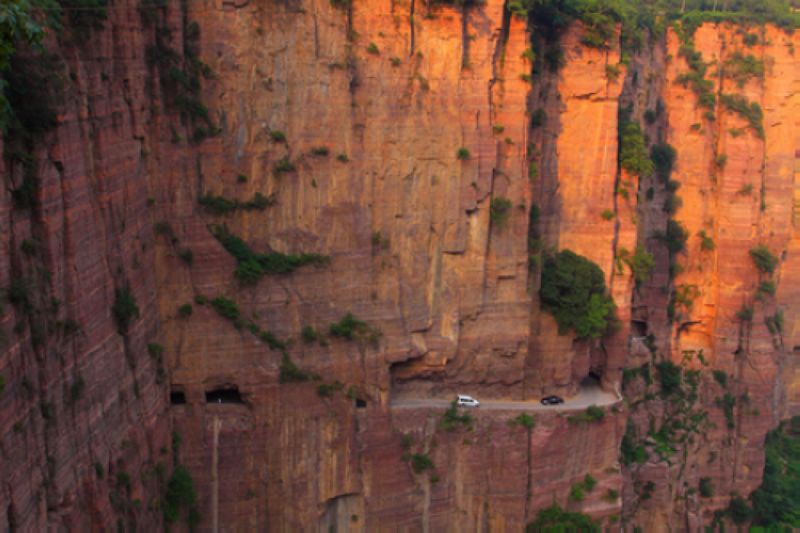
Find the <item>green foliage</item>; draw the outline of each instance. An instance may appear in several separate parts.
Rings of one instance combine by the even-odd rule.
[[[406,433],[408,434],[403,434],[401,438],[401,445],[404,449],[408,449],[412,446],[414,442],[414,438],[413,434],[410,434]]]
[[[712,373],[715,380],[724,388],[728,388],[728,374],[721,370],[713,370]]]
[[[330,151],[328,147],[324,146],[316,146],[311,148],[313,156],[314,155],[321,156],[325,156],[329,155]]]
[[[284,157],[275,165],[274,170],[275,175],[279,177],[284,173],[290,173],[295,171],[296,167],[289,161],[288,157]]]
[[[531,128],[538,128],[544,125],[547,118],[546,111],[541,107],[531,114],[530,120],[530,124]]]
[[[753,520],[755,524],[774,529],[781,527],[796,528],[800,527],[800,430],[800,417],[796,417],[798,430],[792,430],[790,425],[785,423],[767,435],[766,442],[766,459],[762,483],[760,487],[750,495],[754,513]]]
[[[137,301],[131,292],[129,287],[125,286],[124,289],[115,289],[115,301],[112,307],[112,312],[122,334],[126,334],[130,325],[134,319],[140,317],[140,311],[138,306],[136,305]]]
[[[670,396],[675,393],[679,393],[682,382],[683,367],[676,365],[671,360],[665,360],[655,364],[658,374],[659,382],[661,386],[661,392],[664,397]]]
[[[512,206],[512,201],[502,196],[498,196],[493,198],[490,205],[490,215],[491,221],[499,227],[503,228],[507,226],[510,215],[509,211]]]
[[[222,215],[232,212],[238,209],[247,211],[256,210],[264,210],[266,207],[274,205],[277,201],[275,193],[265,196],[261,192],[256,192],[251,200],[245,202],[241,202],[237,199],[229,199],[222,196],[216,196],[209,194],[199,199],[199,204],[208,212],[213,214]]]
[[[157,343],[148,343],[148,351],[151,356],[155,358],[158,358],[162,356],[164,351],[164,347]]]
[[[779,261],[777,257],[771,252],[767,246],[763,244],[759,244],[758,246],[750,250],[749,253],[757,268],[763,272],[771,274],[773,273]]]
[[[584,499],[585,494],[584,487],[582,483],[578,483],[572,487],[570,492],[569,499],[580,501]]]
[[[736,317],[743,321],[751,321],[754,316],[754,308],[750,307],[745,304],[743,304],[742,308],[735,313]]]
[[[654,168],[654,164],[648,156],[646,149],[643,133],[639,124],[620,120],[619,125],[620,139],[619,162],[620,166],[629,173],[641,176],[646,177],[653,173]]]
[[[594,478],[588,473],[587,473],[584,478],[583,483],[584,487],[585,487],[587,492],[589,492],[593,491],[594,487],[597,485],[598,481]]]
[[[377,55],[380,53],[378,48],[376,44],[371,42],[366,48],[366,51],[371,54]]]
[[[612,220],[615,216],[614,212],[608,209],[606,209],[601,213],[601,217],[604,221],[608,221]]]
[[[181,515],[182,509],[188,509],[190,513],[196,508],[197,500],[197,494],[194,488],[194,482],[186,467],[181,465],[176,468],[169,480],[167,484],[167,491],[164,498],[164,515],[165,521],[170,523],[178,521]]]
[[[670,219],[667,223],[667,232],[653,232],[653,238],[660,240],[663,242],[671,254],[675,254],[681,252],[684,248],[689,235],[680,222]]]
[[[524,427],[530,429],[535,426],[535,418],[527,413],[523,413],[518,416],[509,420],[508,422],[510,426],[522,425]]]
[[[6,386],[5,379],[4,375],[0,374],[0,394],[3,394],[5,390]]]
[[[770,280],[762,281],[757,289],[757,292],[764,294],[768,294],[774,296],[777,290],[777,286],[775,282]]]
[[[407,453],[400,458],[408,463],[410,460],[413,471],[418,474],[430,469],[431,470],[435,469],[435,466],[433,462],[427,454],[415,454]]]
[[[320,333],[315,330],[312,326],[306,325],[301,330],[301,337],[304,342],[308,344],[312,343],[316,341],[320,338]]]
[[[217,226],[214,231],[214,235],[228,252],[236,259],[239,266],[234,273],[244,285],[251,285],[257,283],[261,276],[268,274],[287,274],[302,266],[312,264],[318,267],[324,267],[330,265],[330,257],[317,254],[286,255],[279,252],[274,252],[263,254],[253,252],[247,244],[240,238],[228,232],[226,227]]]
[[[668,181],[672,171],[674,163],[677,157],[677,150],[672,146],[668,144],[656,144],[651,148],[650,157],[656,173],[663,183]]]
[[[324,383],[317,386],[316,389],[317,394],[321,397],[328,397],[332,396],[334,392],[343,389],[344,385],[336,380],[334,383],[330,384]]]
[[[760,106],[757,102],[749,103],[745,96],[728,94],[720,94],[720,102],[729,110],[738,114],[748,120],[750,128],[757,134],[760,139],[765,139],[765,135],[763,123],[763,112]]]
[[[753,510],[741,496],[736,496],[731,499],[727,512],[727,513],[731,520],[736,524],[742,524],[752,519],[753,514]]]
[[[349,157],[345,154],[338,154],[336,158],[339,161],[345,163],[349,162]]]
[[[560,334],[566,334],[571,327],[579,338],[591,337],[596,338],[601,337],[612,317],[615,307],[610,296],[606,294],[605,277],[601,269],[593,262],[567,249],[555,254],[545,256],[540,293],[542,307],[550,311],[558,323]]]
[[[629,417],[626,428],[626,432],[622,439],[620,451],[621,458],[621,462],[627,466],[634,463],[642,464],[646,462],[649,457],[644,446],[637,443],[636,426]]]
[[[606,495],[604,495],[602,499],[607,502],[612,503],[614,503],[619,499],[620,495],[620,491],[615,489],[609,488]]]
[[[190,303],[186,303],[179,307],[178,312],[178,316],[181,318],[186,318],[192,315],[193,311],[193,307]]]
[[[715,244],[712,238],[706,234],[705,230],[700,230],[697,235],[701,238],[701,243],[700,245],[701,251],[713,251],[715,248]]]
[[[713,496],[714,488],[711,482],[711,478],[707,477],[701,477],[699,484],[699,493],[702,498],[709,498]]]
[[[682,206],[682,200],[678,195],[672,194],[667,197],[663,206],[663,211],[669,215],[675,214]]]
[[[225,298],[225,297],[220,296],[213,299],[211,302],[212,307],[216,310],[218,314],[229,320],[235,320],[241,317],[241,312],[236,301]]]
[[[330,324],[330,333],[333,337],[344,338],[351,341],[358,333],[362,333],[369,329],[368,325],[365,323],[356,319],[349,311],[344,318],[339,322]]]
[[[286,136],[284,132],[279,130],[271,130],[269,133],[271,139],[275,142],[281,143],[285,143],[287,139],[286,140]]]
[[[604,408],[594,405],[590,405],[585,412],[580,413],[568,417],[568,422],[574,424],[581,425],[590,422],[602,420],[605,416]]]
[[[540,510],[537,515],[537,520],[527,525],[526,530],[527,533],[539,533],[546,532],[550,533],[579,531],[582,533],[600,533],[601,529],[599,526],[592,522],[591,516],[577,512],[569,512],[560,508],[556,502],[551,507]]]
[[[0,82],[0,129],[7,131],[6,143],[12,139],[19,139],[28,143],[41,134],[51,130],[58,125],[58,114],[55,108],[61,98],[63,65],[57,56],[43,51],[43,31],[28,14],[28,3],[23,0],[11,0],[0,3],[0,71],[2,75]],[[15,53],[16,43],[28,41],[36,53],[26,52],[22,54]]]
[[[675,82],[691,89],[698,97],[698,105],[711,111],[716,106],[716,97],[713,92],[714,86],[714,81],[705,79],[708,64],[703,61],[701,52],[696,51],[692,43],[686,43],[681,46],[679,50],[679,56],[684,58],[690,71],[676,77]]]
[[[279,377],[279,383],[304,382],[311,379],[311,375],[306,371],[300,370],[291,360],[288,354],[284,353],[282,361],[279,368],[280,372]]]
[[[753,54],[743,55],[741,51],[735,50],[725,62],[724,67],[724,73],[725,77],[734,80],[740,88],[743,88],[745,83],[754,77],[759,78],[763,78],[765,74],[765,69],[764,62],[756,58]]]
[[[460,424],[469,427],[473,420],[470,414],[466,411],[459,415],[459,409],[456,401],[454,399],[449,407],[445,412],[441,423],[441,427],[449,431],[453,430]]]
[[[94,464],[95,473],[96,475],[99,479],[103,479],[105,474],[105,469],[102,463],[98,461]]]
[[[734,410],[736,402],[736,398],[730,393],[726,393],[723,397],[719,397],[715,398],[715,404],[722,409],[725,416],[728,428],[733,430],[735,427],[735,415]]]
[[[470,158],[471,154],[469,150],[463,147],[458,149],[457,154],[457,158],[460,160],[465,160]]]

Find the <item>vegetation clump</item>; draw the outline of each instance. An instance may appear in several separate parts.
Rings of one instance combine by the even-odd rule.
[[[176,468],[169,480],[167,484],[167,491],[164,498],[164,517],[166,522],[172,523],[179,520],[184,509],[188,511],[189,515],[188,519],[190,523],[199,521],[199,515],[196,510],[197,498],[197,494],[194,488],[194,481],[185,466],[180,465]]]
[[[445,412],[441,423],[441,427],[449,431],[453,430],[460,424],[468,427],[472,423],[473,419],[469,413],[465,411],[460,415],[456,400],[452,401],[450,407]]]
[[[666,397],[679,392],[682,384],[683,376],[683,368],[669,360],[665,360],[655,364],[655,366],[658,372],[658,376],[661,387],[662,396]]]
[[[304,265],[312,264],[318,267],[324,267],[330,265],[330,257],[318,254],[287,255],[279,252],[261,253],[256,253],[240,238],[232,234],[224,226],[215,228],[214,235],[228,252],[236,259],[239,266],[234,273],[241,282],[246,285],[253,285],[265,274],[287,274]]]
[[[654,168],[654,164],[648,155],[643,133],[638,123],[624,121],[620,121],[619,127],[620,135],[620,141],[619,162],[621,167],[628,173],[646,177],[653,173]]]
[[[358,320],[354,317],[352,313],[348,312],[340,322],[330,324],[330,333],[333,337],[344,338],[348,340],[351,340],[359,333],[367,331],[369,327],[366,323]]]
[[[279,378],[279,383],[304,382],[310,380],[311,376],[309,372],[301,370],[291,360],[288,354],[284,353],[282,361],[279,368],[280,373]]]
[[[757,102],[749,102],[743,95],[723,94],[720,95],[720,101],[726,108],[748,120],[749,126],[757,135],[761,140],[765,139],[765,133],[763,123],[763,112],[760,106]]]
[[[598,338],[603,334],[614,315],[615,306],[612,299],[606,292],[605,277],[603,272],[595,263],[569,250],[564,250],[555,254],[546,255],[544,259],[540,296],[543,308],[550,311],[558,324],[560,334],[566,334],[570,329],[574,330],[578,338]]]
[[[122,289],[115,290],[115,301],[112,307],[112,312],[122,334],[126,334],[130,325],[134,319],[140,317],[140,311],[135,297],[127,286]]]
[[[759,244],[758,246],[750,250],[749,253],[755,264],[758,269],[765,273],[772,274],[774,271],[779,261],[777,257],[773,254],[767,246],[763,244]]]
[[[569,512],[561,508],[556,502],[552,506],[538,511],[537,520],[531,523],[526,526],[526,533],[537,533],[545,531],[579,531],[583,533],[600,533],[601,527],[593,522],[590,515],[578,512]]]
[[[604,408],[594,405],[590,405],[585,411],[568,417],[568,422],[580,425],[590,422],[603,420],[605,416]]]
[[[255,192],[251,200],[241,202],[237,199],[229,199],[219,195],[211,195],[210,193],[200,198],[199,203],[207,212],[218,215],[223,215],[238,210],[244,210],[248,211],[255,210],[264,210],[266,207],[274,205],[277,201],[274,193],[266,196],[259,192]]]
[[[493,198],[490,205],[490,217],[493,223],[497,225],[498,227],[503,228],[507,226],[510,215],[509,211],[512,205],[511,200],[502,196],[498,196]]]
[[[405,453],[401,458],[403,461],[410,462],[414,472],[418,474],[430,469],[435,469],[435,465],[427,454],[419,454]]]

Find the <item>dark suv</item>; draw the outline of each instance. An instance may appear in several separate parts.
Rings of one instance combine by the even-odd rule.
[[[560,404],[565,402],[563,399],[557,396],[547,396],[549,397],[542,398],[540,402],[544,405]]]

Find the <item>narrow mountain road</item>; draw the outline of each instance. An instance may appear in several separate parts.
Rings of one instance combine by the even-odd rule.
[[[474,398],[480,401],[480,410],[511,410],[534,411],[568,411],[583,410],[591,405],[604,406],[613,405],[619,401],[616,394],[603,391],[598,384],[589,384],[580,386],[578,395],[570,399],[565,399],[564,403],[556,405],[542,405],[539,400],[516,401],[496,400],[483,400],[479,397]],[[395,409],[414,408],[448,408],[455,397],[447,399],[419,399],[407,397],[395,398],[391,403],[391,408]],[[462,394],[470,393],[466,390]]]

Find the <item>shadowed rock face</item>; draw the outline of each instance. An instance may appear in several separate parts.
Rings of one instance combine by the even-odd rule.
[[[33,210],[14,209],[11,192],[23,180],[23,165],[3,159],[0,227],[9,238],[0,243],[0,287],[30,278],[36,314],[8,305],[0,323],[10,342],[0,356],[7,391],[0,395],[1,511],[20,530],[67,526],[79,530],[122,522],[148,531],[163,527],[155,463],[170,464],[169,431],[183,436],[177,461],[187,465],[195,481],[204,529],[319,530],[518,530],[551,502],[612,522],[618,514],[647,528],[710,524],[712,511],[726,506],[731,491],[747,494],[761,482],[764,434],[798,402],[789,352],[796,342],[793,196],[797,93],[789,36],[772,29],[751,51],[766,62],[765,76],[743,85],[715,77],[716,91],[745,95],[764,109],[765,141],[748,131],[742,118],[720,108],[713,123],[702,118],[695,93],[673,82],[686,68],[673,33],[610,78],[606,66],[620,63],[619,47],[604,52],[584,47],[577,24],[562,35],[564,66],[525,82],[533,66],[521,55],[531,45],[523,22],[504,14],[501,0],[463,9],[430,9],[416,0],[360,2],[345,10],[317,0],[305,2],[170,4],[156,24],[145,22],[130,0],[110,10],[106,29],[94,33],[91,45],[52,43],[72,71],[59,127],[34,145],[40,182]],[[619,466],[619,445],[630,419],[641,436],[664,422],[669,406],[638,380],[625,391],[634,407],[617,405],[600,421],[567,421],[568,414],[540,413],[531,427],[517,419],[518,411],[477,411],[470,426],[441,427],[442,409],[391,409],[392,396],[429,397],[463,393],[483,399],[523,400],[554,393],[570,398],[591,371],[609,392],[620,389],[623,368],[637,367],[654,357],[638,337],[653,333],[656,352],[680,364],[685,350],[702,350],[707,362],[697,404],[712,424],[669,463],[653,455],[644,465]],[[591,342],[559,334],[553,316],[539,309],[539,270],[529,270],[529,237],[546,248],[571,249],[601,266],[622,326]],[[668,252],[651,234],[666,229],[665,189],[656,177],[631,176],[617,164],[618,110],[629,107],[651,141],[668,142],[678,150],[672,179],[681,183],[682,208],[674,215],[689,231],[687,251],[672,258],[685,268],[670,281]],[[198,54],[212,72],[199,93],[220,133],[199,143],[186,141],[203,122],[180,117],[173,105],[175,88],[145,58],[160,23],[173,27],[171,46],[179,50],[185,23],[199,23]],[[305,266],[244,287],[234,275],[237,262],[212,234],[223,225],[258,253],[329,254],[330,267]],[[695,46],[706,61],[727,59],[741,44],[735,29],[705,26],[696,31]],[[762,280],[747,251],[764,242],[782,259],[774,278],[779,293],[760,302],[752,300]],[[257,193],[276,198],[274,206],[216,214],[198,206],[198,198],[211,194],[246,202]],[[653,252],[657,268],[638,288],[628,268],[614,259],[638,246]],[[122,336],[111,311],[117,291],[129,287],[141,312]],[[352,340],[330,336],[329,327],[350,312],[370,328]],[[279,383],[284,350],[299,368],[319,376],[318,382]],[[699,296],[670,323],[667,311],[673,292],[695,286]],[[736,427],[730,429],[716,399],[727,392],[750,399],[736,408]],[[55,328],[34,345],[35,324],[71,319],[82,329],[70,335]],[[201,297],[234,299],[244,322],[228,321]],[[708,501],[686,491],[704,477],[712,478],[717,496]],[[568,496],[588,473],[600,483],[580,500]],[[771,334],[763,320],[781,308],[785,317],[782,335]],[[159,359],[147,354],[152,342],[163,344],[167,383],[158,378]],[[641,118],[661,98],[665,110],[652,125]],[[745,302],[756,310],[748,325],[734,315]],[[709,377],[713,368],[730,375],[729,391]],[[700,250],[700,229],[715,240],[714,252]],[[302,340],[305,325],[323,334],[324,342]],[[416,471],[414,454],[429,458],[435,467]],[[20,251],[26,238],[42,242],[35,254]],[[44,311],[51,297],[65,302],[54,314]],[[528,217],[534,204],[542,210],[535,230]],[[640,492],[649,480],[659,488],[646,500]],[[131,474],[130,491],[117,482],[120,471]],[[294,165],[294,171],[275,172],[283,158]],[[725,169],[713,169],[718,155],[728,155]],[[86,385],[73,398],[71,391],[80,377]]]

